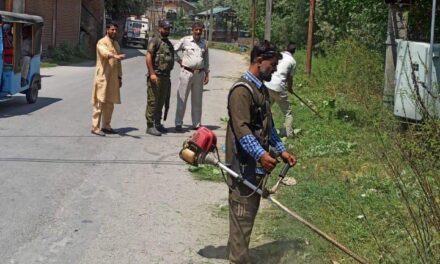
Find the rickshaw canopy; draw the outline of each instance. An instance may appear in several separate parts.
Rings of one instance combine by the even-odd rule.
[[[0,15],[2,16],[3,22],[10,23],[20,23],[29,25],[32,24],[43,24],[43,18],[39,16],[31,15],[16,13],[5,11],[0,11]]]

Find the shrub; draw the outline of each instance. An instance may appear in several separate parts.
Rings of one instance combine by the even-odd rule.
[[[89,59],[92,57],[88,53],[84,47],[77,46],[73,46],[64,42],[57,47],[49,49],[49,58],[54,61],[57,62],[64,63],[75,62],[84,59]]]

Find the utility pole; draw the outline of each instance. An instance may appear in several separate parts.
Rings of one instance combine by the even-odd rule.
[[[204,24],[206,28],[205,27],[204,38],[207,39],[209,38],[208,34],[209,28],[209,21],[208,19],[209,15],[208,0],[204,0],[204,7],[206,8],[206,12]]]
[[[161,20],[165,18],[164,4],[164,0],[162,0],[161,3],[162,7],[161,14],[161,19],[160,17]]]
[[[437,5],[437,1],[435,0],[433,0],[432,5],[431,25],[430,43],[428,67],[428,88],[429,92],[432,92],[432,72],[433,54],[434,37],[435,27],[435,20],[436,16],[435,14]]]
[[[152,3],[152,7],[151,11],[152,17],[152,24],[151,29],[154,35],[156,27],[156,19],[155,0],[153,0]]]
[[[312,56],[313,36],[314,21],[315,5],[315,0],[310,0],[309,15],[308,34],[307,46],[306,65],[306,72],[310,77],[311,72],[312,60]]]
[[[255,44],[255,39],[256,21],[256,0],[251,0],[251,16],[252,34],[252,38],[251,49]]]
[[[386,43],[385,66],[383,96],[383,104],[387,107],[393,107],[394,103],[395,81],[395,73],[397,57],[397,46],[396,39],[407,39],[407,19],[403,13],[403,8],[398,4],[396,0],[392,1],[385,1],[388,5],[388,14],[387,37]]]
[[[208,44],[210,45],[212,42],[213,32],[214,28],[213,13],[213,0],[211,0],[210,3],[210,10],[209,25],[209,29]]]
[[[24,13],[25,11],[25,1],[19,0],[13,0],[13,4],[12,11],[18,13]]]
[[[265,23],[265,28],[264,39],[270,41],[271,39],[271,26],[272,14],[273,0],[266,0],[266,4]]]

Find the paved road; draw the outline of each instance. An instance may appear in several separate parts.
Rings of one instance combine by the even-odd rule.
[[[205,258],[196,253],[200,250],[211,245],[217,247],[226,245],[227,221],[212,215],[217,205],[226,203],[226,186],[216,183],[194,181],[177,154],[183,141],[191,133],[180,134],[170,133],[160,138],[146,135],[144,114],[146,102],[145,71],[144,55],[137,49],[124,50],[131,57],[123,61],[124,83],[122,90],[122,104],[115,107],[112,125],[121,134],[102,138],[90,134],[91,112],[90,102],[94,63],[87,63],[83,65],[42,69],[43,86],[38,103],[27,106],[23,95],[0,105],[0,263],[64,263],[225,263],[225,260]],[[226,116],[226,95],[230,84],[246,67],[246,61],[240,56],[226,52],[211,50],[212,72],[211,81],[204,94],[204,107],[203,124],[214,127],[218,136],[224,136],[225,132],[220,118]],[[165,126],[174,127],[175,91],[179,66],[173,72],[173,95],[169,117]],[[190,113],[186,112],[185,124],[190,125]]]

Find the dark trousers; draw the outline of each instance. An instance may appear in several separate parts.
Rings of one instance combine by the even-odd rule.
[[[256,215],[259,208],[261,198],[259,194],[255,193],[249,188],[243,184],[234,182],[230,178],[229,180],[233,184],[229,193],[229,238],[228,242],[229,258],[230,263],[239,264],[248,264],[252,263],[249,253],[249,247],[250,239]],[[263,177],[257,177],[257,184],[261,183]]]
[[[159,81],[156,83],[151,82],[150,78],[147,78],[147,105],[145,115],[148,128],[152,127],[161,123],[162,115],[162,110],[165,104],[165,100],[169,97],[171,86],[170,76],[161,76],[157,75]]]

